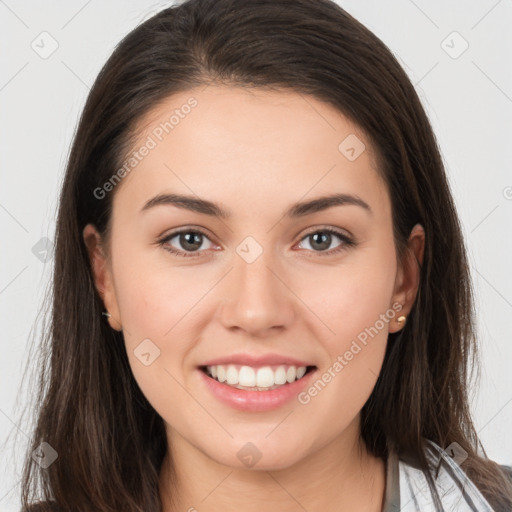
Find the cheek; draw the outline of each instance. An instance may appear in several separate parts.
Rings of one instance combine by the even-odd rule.
[[[191,275],[179,269],[162,268],[162,264],[155,263],[147,253],[128,252],[124,246],[120,244],[117,249],[118,258],[115,262],[115,282],[116,296],[120,312],[126,349],[132,371],[141,388],[151,401],[151,397],[160,392],[158,388],[162,388],[173,385],[172,375],[181,381],[183,380],[181,364],[193,342],[183,331],[194,315],[194,306],[205,292],[198,281],[191,287],[190,282]]]
[[[192,266],[177,268],[165,265],[165,258],[158,254],[159,250],[147,255],[143,250],[139,255],[133,254],[119,259],[116,269],[115,281],[116,285],[116,294],[123,323],[126,327],[128,338],[132,344],[141,338],[151,338],[164,341],[171,338],[193,314],[193,307],[208,289],[209,279],[203,279]]]
[[[347,412],[357,413],[370,395],[382,366],[386,348],[389,326],[396,314],[391,304],[394,288],[396,268],[395,254],[393,250],[384,250],[362,253],[345,265],[341,265],[325,279],[310,274],[302,289],[304,299],[318,315],[322,322],[315,322],[317,339],[321,341],[329,359],[323,368],[317,388],[320,403],[325,401],[324,406],[329,410],[329,403],[336,402]]]
[[[370,250],[357,254],[326,273],[324,269],[313,272],[305,272],[300,288],[300,293],[304,300],[325,324],[321,338],[329,341],[329,353],[343,348],[347,342],[375,324],[383,314],[393,315],[394,311],[391,307],[391,301],[394,291],[396,271],[395,255],[393,251]],[[332,334],[326,337],[326,326]],[[387,323],[384,332],[387,334]]]
[[[205,292],[199,293],[198,286],[187,286],[187,280],[178,272],[163,272],[151,265],[139,266],[126,263],[123,269],[119,268],[116,284],[116,290],[123,327],[123,334],[129,363],[134,377],[143,394],[157,412],[167,419],[172,410],[185,410],[189,398],[183,391],[182,384],[185,378],[183,364],[196,339],[186,333],[186,329],[194,315],[194,305]]]

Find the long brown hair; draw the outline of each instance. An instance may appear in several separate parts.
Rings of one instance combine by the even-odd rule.
[[[42,340],[35,429],[25,461],[22,484],[23,511],[33,499],[51,500],[63,510],[157,512],[160,508],[157,479],[167,447],[163,421],[144,396],[132,376],[121,333],[112,330],[102,317],[103,303],[95,287],[82,232],[85,225],[92,222],[103,235],[107,234],[114,191],[101,200],[92,193],[115,174],[135,138],[137,121],[167,96],[201,85],[214,83],[295,91],[329,103],[362,128],[377,151],[380,172],[390,192],[397,257],[402,257],[411,228],[418,222],[425,228],[426,240],[418,294],[407,323],[400,333],[390,334],[383,367],[375,387],[362,412],[361,435],[372,454],[385,458],[390,450],[414,454],[426,469],[425,438],[444,448],[456,441],[469,455],[462,466],[497,510],[511,510],[512,490],[499,466],[484,456],[469,413],[468,394],[476,352],[472,287],[461,229],[435,136],[414,87],[392,53],[377,37],[335,3],[328,0],[191,0],[164,10],[137,27],[122,40],[100,72],[90,92],[75,135],[61,191],[56,231],[51,320]],[[30,454],[45,441],[59,454],[57,460],[45,469],[34,463]]]

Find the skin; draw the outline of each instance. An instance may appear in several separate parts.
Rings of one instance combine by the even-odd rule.
[[[114,189],[111,238],[103,241],[92,224],[85,227],[83,235],[89,251],[96,285],[110,316],[111,328],[122,330],[132,371],[143,393],[165,421],[169,445],[177,472],[177,483],[171,488],[168,456],[165,460],[159,480],[164,511],[297,511],[381,511],[385,485],[385,462],[369,454],[359,438],[360,411],[371,393],[381,369],[388,333],[402,329],[397,316],[408,315],[416,296],[425,235],[420,224],[412,229],[405,258],[398,262],[392,234],[391,202],[385,184],[379,176],[371,144],[363,132],[333,107],[314,98],[292,93],[212,85],[175,94],[150,112],[139,124],[140,132],[134,151],[141,146],[157,125],[193,96],[199,103]],[[271,412],[239,412],[220,402],[202,385],[196,367],[209,359],[237,352],[288,354],[317,366],[319,376],[350,348],[351,342],[397,302],[402,308],[306,406],[294,400]],[[221,219],[169,205],[160,205],[141,213],[144,203],[159,193],[190,194],[216,202],[233,213],[229,219]],[[336,192],[354,194],[371,206],[372,214],[357,205],[344,205],[290,220],[283,213],[294,203]],[[205,230],[197,258],[170,254],[156,241],[182,226]],[[329,226],[351,235],[358,242],[336,254],[324,255],[344,244],[335,234],[323,250],[309,235]],[[147,337],[160,349],[160,355],[149,367],[142,364],[133,351]],[[352,162],[338,150],[339,143],[354,133],[367,148]],[[250,264],[235,251],[248,235],[254,238],[264,251]],[[236,454],[249,441],[261,451],[261,459],[249,469]],[[166,244],[185,252],[177,236]]]

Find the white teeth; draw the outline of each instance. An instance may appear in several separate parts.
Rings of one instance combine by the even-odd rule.
[[[289,383],[295,381],[297,375],[297,371],[295,367],[294,366],[290,366],[287,370],[286,374],[286,378]]]
[[[257,374],[256,385],[259,387],[270,387],[275,385],[274,377],[274,373],[269,366],[258,369]]]
[[[281,385],[286,383],[286,370],[284,366],[279,366],[275,372],[274,373],[274,381],[276,385]]]
[[[227,368],[226,376],[227,380],[227,384],[234,385],[238,384],[239,378],[239,373],[235,367],[231,365]]]
[[[274,367],[266,366],[258,368],[254,368],[249,366],[229,365],[206,366],[207,373],[212,377],[222,383],[242,389],[245,388],[256,388],[259,390],[269,390],[287,383],[291,383],[303,377],[307,371],[305,366],[299,367],[284,365]]]
[[[242,366],[238,376],[238,380],[237,384],[248,387],[252,387],[256,385],[256,375],[254,369],[248,366]]]
[[[222,383],[226,381],[226,372],[224,366],[215,366],[216,370],[215,370],[217,374],[216,379],[220,382]],[[212,367],[208,367],[213,378],[213,373],[211,369]]]

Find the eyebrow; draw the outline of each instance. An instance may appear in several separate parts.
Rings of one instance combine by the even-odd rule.
[[[231,211],[226,209],[214,202],[196,197],[192,196],[177,194],[159,194],[146,202],[142,208],[141,213],[159,205],[169,205],[207,215],[218,217],[224,219],[228,219],[232,215]],[[371,215],[374,215],[371,207],[362,199],[354,195],[338,193],[302,202],[298,202],[291,206],[284,216],[291,218],[301,217],[326,210],[333,207],[338,206],[352,205],[361,207]]]

